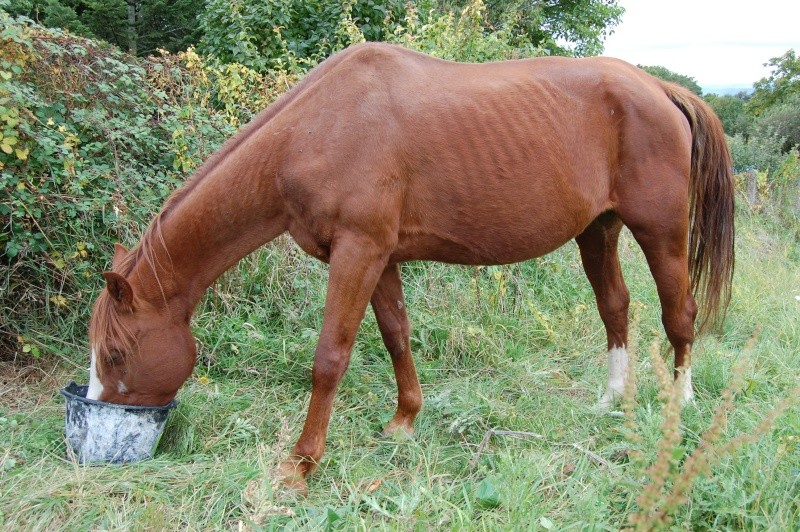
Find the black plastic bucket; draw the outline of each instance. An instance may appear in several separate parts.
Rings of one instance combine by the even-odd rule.
[[[68,444],[68,454],[72,459],[81,463],[110,463],[115,464],[135,462],[152,458],[161,436],[170,410],[176,406],[176,400],[160,407],[123,405],[103,402],[86,398],[88,386],[70,382],[60,393],[66,397],[66,436]]]

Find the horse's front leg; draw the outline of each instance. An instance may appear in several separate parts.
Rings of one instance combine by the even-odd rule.
[[[356,334],[376,285],[385,267],[388,254],[373,239],[359,235],[348,234],[337,237],[330,256],[330,272],[322,327],[312,369],[312,393],[306,420],[301,434],[290,455],[281,465],[280,472],[285,484],[303,494],[307,492],[306,476],[314,470],[323,455],[335,391],[348,366]]]

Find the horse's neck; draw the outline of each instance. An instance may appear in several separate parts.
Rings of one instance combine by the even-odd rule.
[[[190,314],[205,291],[220,275],[246,255],[286,230],[286,220],[275,183],[277,152],[270,146],[263,146],[261,140],[272,136],[253,134],[255,138],[216,161],[211,168],[187,182],[186,191],[179,191],[166,205],[147,237],[151,241],[152,260],[138,262],[139,279],[147,279],[149,298],[155,301],[161,300]]]

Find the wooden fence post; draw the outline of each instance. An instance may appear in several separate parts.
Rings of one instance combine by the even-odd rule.
[[[756,170],[751,168],[747,170],[746,175],[746,191],[749,204],[751,208],[755,207],[758,202],[758,182]]]

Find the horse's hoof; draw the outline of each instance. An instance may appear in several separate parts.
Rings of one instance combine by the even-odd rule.
[[[397,441],[403,441],[411,439],[413,440],[414,434],[414,428],[408,426],[390,421],[379,435],[383,439],[389,439]]]
[[[277,475],[281,483],[284,487],[300,496],[304,497],[308,497],[308,486],[305,477],[297,463],[290,461],[285,461],[279,467]]]
[[[607,413],[611,411],[614,405],[614,400],[604,397],[595,404],[595,410],[600,413]]]
[[[604,413],[608,413],[613,411],[615,406],[621,404],[624,393],[624,389],[613,388],[609,387],[594,408],[599,412]]]

